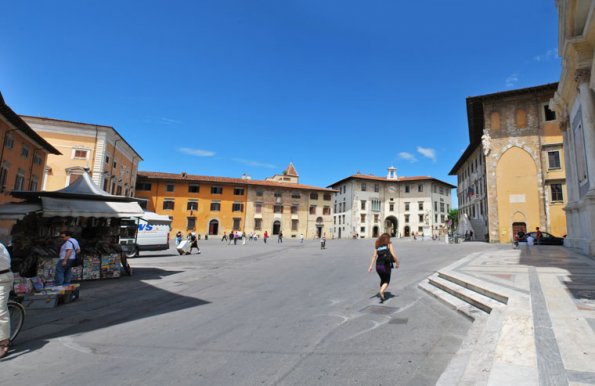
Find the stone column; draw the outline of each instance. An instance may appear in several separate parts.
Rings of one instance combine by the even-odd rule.
[[[578,97],[580,101],[583,117],[582,121],[583,125],[585,152],[589,181],[589,195],[595,195],[595,110],[595,104],[589,84],[590,78],[590,69],[577,69],[575,79],[577,83],[578,91]]]

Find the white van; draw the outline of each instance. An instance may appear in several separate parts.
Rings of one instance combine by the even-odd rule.
[[[138,256],[140,251],[156,251],[169,249],[169,236],[171,228],[171,219],[167,216],[157,214],[153,212],[145,211],[143,217],[138,219],[138,228],[136,234],[136,239],[132,239],[125,241],[121,238],[119,244],[127,244],[126,253],[126,257],[133,257]]]

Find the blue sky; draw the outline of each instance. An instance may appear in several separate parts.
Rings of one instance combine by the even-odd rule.
[[[387,166],[394,165],[401,176],[429,175],[455,184],[456,179],[447,175],[468,144],[465,97],[558,82],[562,63],[557,56],[557,16],[554,0],[445,1],[257,0],[39,1],[6,1],[0,14],[0,89],[8,105],[21,114],[114,126],[144,159],[139,170],[237,177],[247,173],[258,180],[281,172],[292,160],[304,184],[326,186],[357,171],[385,176]]]

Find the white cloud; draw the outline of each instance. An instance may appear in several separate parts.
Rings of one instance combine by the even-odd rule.
[[[506,87],[514,87],[519,80],[519,75],[518,73],[514,73],[510,75],[505,79],[505,83]]]
[[[413,154],[406,152],[400,152],[399,154],[398,152],[398,157],[402,159],[406,160],[412,163],[417,161],[417,159]]]
[[[418,153],[419,153],[425,157],[434,160],[432,161],[436,161],[436,157],[435,150],[431,148],[426,148],[418,146],[417,149]]]
[[[250,166],[257,167],[261,167],[273,169],[279,168],[275,165],[260,162],[256,161],[241,159],[235,158],[231,160]]]
[[[537,62],[546,61],[555,58],[559,57],[558,56],[557,48],[553,48],[555,49],[550,49],[548,50],[543,54],[538,55],[534,57],[534,60],[539,61]]]
[[[182,122],[178,120],[168,118],[164,117],[161,117],[160,119],[161,123],[168,125],[174,125],[181,124]]]
[[[216,153],[212,151],[198,149],[184,148],[180,148],[179,151],[185,154],[201,157],[211,157],[215,155]]]

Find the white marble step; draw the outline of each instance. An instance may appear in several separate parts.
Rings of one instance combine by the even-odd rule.
[[[445,279],[441,277],[436,273],[428,278],[429,283],[434,286],[466,302],[488,314],[492,311],[493,308],[502,306],[502,304],[492,298],[460,285],[459,284]]]
[[[465,276],[456,275],[456,277],[453,273],[442,271],[438,272],[438,276],[443,279],[450,281],[463,287],[467,288],[480,294],[493,299],[503,304],[508,304],[508,296],[503,295],[488,288],[486,288],[486,284],[478,280]]]

